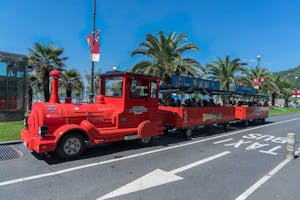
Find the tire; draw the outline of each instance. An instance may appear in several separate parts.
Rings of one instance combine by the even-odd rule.
[[[230,127],[230,124],[229,123],[225,123],[224,125],[223,123],[224,129],[225,131],[229,131]]]
[[[193,134],[192,129],[188,128],[187,130],[186,128],[184,135],[186,138],[190,138],[192,135]]]
[[[56,152],[59,157],[65,160],[73,159],[78,157],[82,155],[85,149],[85,144],[83,136],[81,134],[74,132],[73,132],[66,135],[62,138],[58,144],[57,149],[56,147]]]
[[[244,126],[248,127],[249,125],[249,121],[247,120],[244,121]]]
[[[261,120],[261,124],[265,124],[265,118],[264,118],[262,119]]]
[[[138,139],[138,144],[143,147],[146,147],[151,145],[152,143],[152,137],[146,137]]]

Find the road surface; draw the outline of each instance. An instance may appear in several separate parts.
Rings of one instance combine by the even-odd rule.
[[[17,159],[0,161],[0,199],[56,199],[75,199],[150,200],[157,199],[172,200],[181,199],[198,200],[229,200],[256,199],[268,200],[280,199],[289,200],[300,199],[300,160],[296,159],[289,162],[285,162],[286,135],[289,131],[295,133],[300,141],[300,113],[292,114],[270,117],[264,125],[253,124],[246,128],[238,124],[232,127],[230,131],[224,132],[222,128],[202,129],[197,130],[191,139],[185,139],[180,136],[163,136],[154,140],[153,146],[145,148],[139,148],[132,142],[122,142],[102,145],[88,149],[84,156],[77,160],[64,162],[53,156],[39,156],[31,153],[21,144],[11,146],[22,156]]]

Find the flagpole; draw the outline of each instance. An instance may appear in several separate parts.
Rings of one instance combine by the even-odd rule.
[[[94,95],[94,67],[95,63],[92,59],[91,64],[91,87],[90,96],[89,94],[90,100],[89,98],[90,103],[93,103]],[[93,0],[93,15],[92,30],[93,38],[93,42],[94,44],[95,36],[95,31],[96,15],[96,0]]]

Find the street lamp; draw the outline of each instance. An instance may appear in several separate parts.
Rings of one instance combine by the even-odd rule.
[[[295,85],[296,99],[296,106],[298,104],[297,97],[297,79],[300,77],[296,76],[294,77],[295,79]]]
[[[262,56],[261,55],[257,55],[256,57],[258,62],[258,66],[260,69],[260,60]]]

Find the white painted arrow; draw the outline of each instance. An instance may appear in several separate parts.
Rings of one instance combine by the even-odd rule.
[[[183,179],[182,177],[175,175],[176,174],[205,163],[223,156],[230,153],[230,151],[226,151],[221,153],[198,161],[179,168],[173,170],[168,172],[160,169],[157,169],[131,182],[105,195],[97,199],[98,200],[103,200],[111,198],[116,197],[146,189],[154,187]]]

